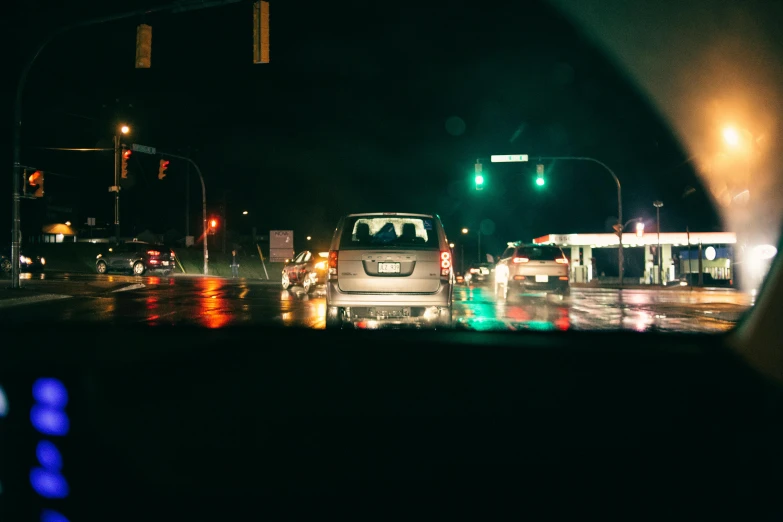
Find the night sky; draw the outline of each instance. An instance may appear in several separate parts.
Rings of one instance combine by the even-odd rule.
[[[663,199],[662,230],[716,230],[722,228],[680,144],[645,96],[587,39],[545,2],[515,2],[496,6],[451,2],[448,7],[428,8],[415,5],[336,2],[271,1],[271,64],[252,64],[252,1],[177,15],[161,14],[79,30],[57,38],[33,66],[24,98],[22,163],[67,176],[47,176],[47,194],[52,203],[75,207],[82,222],[88,215],[111,223],[114,202],[107,190],[113,178],[110,153],[44,151],[33,147],[110,147],[112,132],[121,121],[133,127],[129,141],[177,153],[189,151],[205,173],[210,214],[226,197],[229,230],[293,229],[297,237],[329,238],[340,214],[361,211],[435,212],[441,216],[451,240],[459,240],[459,228],[484,226],[488,251],[498,251],[508,241],[556,233],[609,232],[616,215],[616,192],[610,176],[594,164],[571,162],[548,163],[544,189],[534,187],[535,163],[485,164],[486,190],[473,191],[473,163],[492,154],[595,156],[613,168],[623,183],[624,218],[648,218],[648,230],[654,229],[654,200]],[[135,153],[129,163],[134,185],[122,193],[122,232],[185,230],[185,167],[172,160],[166,180],[157,180],[158,158]],[[105,2],[102,7],[76,1],[65,10],[53,2],[28,2],[13,16],[7,33],[25,53],[52,28],[70,21],[140,6]],[[134,69],[135,27],[144,21],[153,27],[152,69]],[[22,52],[8,55],[2,95],[10,102]],[[200,225],[200,189],[191,177],[191,235]],[[10,189],[0,202],[2,216],[10,213]],[[39,201],[23,201],[23,218]],[[10,149],[5,138],[3,162],[10,167]],[[2,121],[11,122],[9,103],[5,103]],[[685,200],[681,197],[689,186],[698,189]]]

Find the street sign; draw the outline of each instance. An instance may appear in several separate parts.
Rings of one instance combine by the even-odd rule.
[[[272,230],[270,233],[270,253],[269,257],[271,262],[284,262],[294,257],[293,235],[293,231],[288,231]]]
[[[135,144],[132,144],[132,150],[135,151],[147,154],[151,154],[152,155],[156,154],[156,148],[142,145],[133,143]]]
[[[528,154],[522,155],[491,155],[491,162],[528,162]]]
[[[87,220],[87,225],[90,226],[95,226],[95,218],[93,217],[88,217]]]

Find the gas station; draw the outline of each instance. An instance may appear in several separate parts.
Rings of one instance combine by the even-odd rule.
[[[680,275],[704,273],[709,274],[715,279],[732,280],[734,258],[728,245],[736,244],[736,234],[732,232],[665,232],[638,235],[634,233],[623,233],[623,249],[644,248],[644,277],[639,279],[639,284],[659,284],[659,273],[663,274],[664,284],[676,280]],[[573,234],[550,234],[533,239],[533,243],[538,244],[559,246],[570,258],[570,282],[575,283],[588,283],[596,277],[596,268],[593,264],[593,248],[619,248],[619,236],[613,233],[583,234]],[[654,251],[660,245],[660,255],[662,270],[658,270],[658,256]],[[673,256],[673,249],[677,250]]]

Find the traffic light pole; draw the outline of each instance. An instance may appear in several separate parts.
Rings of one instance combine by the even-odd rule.
[[[565,157],[561,156],[553,157],[535,156],[541,160],[560,160],[587,161],[595,163],[604,168],[612,177],[616,185],[617,189],[618,223],[615,228],[619,241],[618,257],[619,271],[619,279],[620,287],[623,288],[624,268],[623,233],[622,200],[622,192],[620,180],[614,172],[604,163],[596,159],[589,157]],[[620,227],[619,231],[616,230]]]
[[[42,51],[53,39],[71,30],[162,12],[178,13],[200,9],[236,3],[240,0],[217,0],[212,2],[204,1],[195,1],[188,3],[177,1],[165,5],[135,10],[117,14],[94,18],[62,27],[52,32],[41,41],[24,64],[18,79],[14,101],[12,135],[12,154],[13,166],[12,170],[13,186],[12,204],[11,275],[11,288],[16,289],[20,288],[20,278],[21,219],[20,215],[21,187],[20,178],[22,174],[21,167],[22,98],[26,81],[33,64]]]
[[[121,243],[119,213],[119,179],[121,146],[120,145],[120,132],[116,131],[114,138],[114,184],[113,189],[115,194],[114,203],[114,213],[115,235],[117,244]]]
[[[197,164],[191,159],[187,157],[169,153],[158,151],[161,156],[185,161],[195,169],[200,179],[202,190],[202,208],[203,226],[202,230],[203,234],[203,271],[205,276],[208,275],[208,224],[206,206],[206,192],[204,178]]]

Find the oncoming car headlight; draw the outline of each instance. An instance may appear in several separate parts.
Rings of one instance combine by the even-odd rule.
[[[25,264],[32,264],[32,259],[28,257],[24,256],[20,256],[20,263]]]

